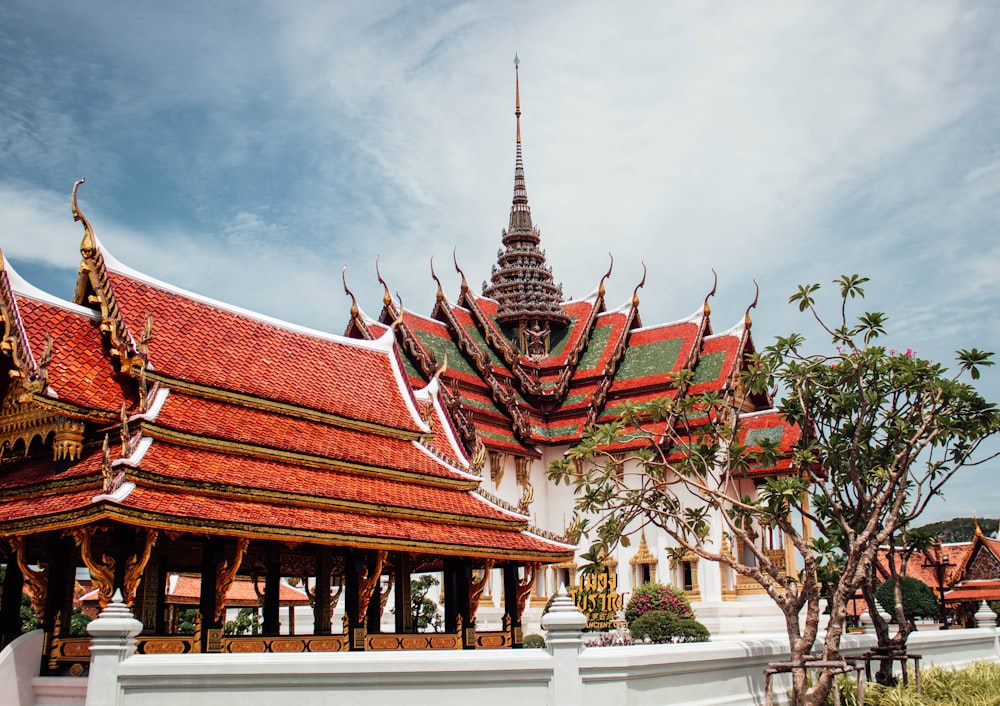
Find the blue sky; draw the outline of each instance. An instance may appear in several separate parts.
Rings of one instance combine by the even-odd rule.
[[[528,196],[557,280],[575,298],[591,292],[615,255],[609,302],[624,302],[648,265],[641,309],[645,323],[680,319],[695,310],[720,273],[712,320],[719,331],[736,322],[761,285],[753,332],[759,345],[790,331],[811,329],[787,300],[798,282],[829,282],[843,272],[870,276],[866,307],[890,313],[889,345],[948,362],[955,348],[1000,348],[1000,6],[991,2],[633,2],[612,11],[606,2],[301,2],[132,3],[6,0],[0,10],[0,247],[21,275],[56,294],[71,296],[81,231],[68,212],[71,185],[82,176],[81,206],[110,252],[136,269],[201,293],[324,330],[343,331],[350,307],[339,282],[342,267],[363,308],[374,316],[382,303],[373,262],[410,309],[432,310],[431,255],[451,297],[460,283],[449,265],[453,247],[472,284],[487,278],[507,219],[514,179],[513,53],[520,53],[523,139]],[[957,477],[927,518],[1000,514],[1000,462]],[[981,387],[990,399],[1000,399],[1000,369],[986,371]]]

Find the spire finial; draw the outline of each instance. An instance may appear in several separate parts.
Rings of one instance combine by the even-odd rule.
[[[514,60],[515,70],[515,106],[516,128],[516,140],[519,147],[521,142],[520,120],[519,87],[519,67],[520,61],[516,52],[515,54]]]

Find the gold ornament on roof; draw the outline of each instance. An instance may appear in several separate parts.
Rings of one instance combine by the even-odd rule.
[[[631,302],[633,308],[637,308],[639,304],[638,290],[644,287],[646,282],[647,270],[644,260],[642,263],[643,271],[643,275],[641,280],[634,289]]]
[[[708,300],[716,295],[718,279],[717,272],[712,268],[713,278],[713,286],[710,291],[706,296],[703,305],[703,313],[706,318],[711,314],[711,308]]]
[[[78,187],[85,182],[85,178],[81,178],[74,183],[71,196],[71,208],[74,221],[83,223],[85,233],[80,246],[80,250],[83,257],[88,259],[92,257],[96,249],[96,243],[92,227],[87,219],[80,210],[78,206],[77,195]]]
[[[609,252],[610,263],[607,271],[602,277],[599,283],[598,292],[598,296],[602,298],[605,296],[605,281],[611,276],[613,268],[614,261],[613,254]]]

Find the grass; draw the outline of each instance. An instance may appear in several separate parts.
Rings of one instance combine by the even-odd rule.
[[[865,690],[865,706],[1000,706],[1000,662],[976,662],[965,668],[955,670],[933,667],[921,671],[921,693],[916,693],[911,675],[908,686],[898,685],[892,688],[869,683]]]

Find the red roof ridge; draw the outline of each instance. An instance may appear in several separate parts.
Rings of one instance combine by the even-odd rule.
[[[388,352],[393,348],[391,338],[384,335],[371,340],[351,338],[287,321],[190,291],[163,281],[134,269],[118,260],[103,246],[97,243],[98,247],[104,258],[106,268],[120,275],[129,277],[154,288],[189,299],[198,303],[260,322],[281,329],[344,345],[370,350]]]

